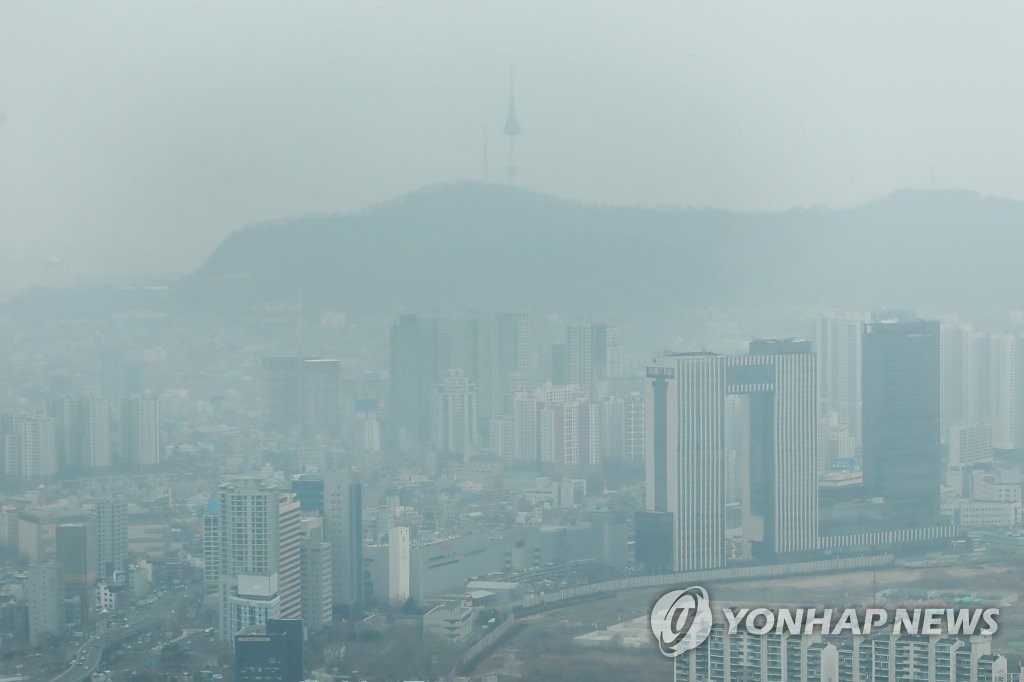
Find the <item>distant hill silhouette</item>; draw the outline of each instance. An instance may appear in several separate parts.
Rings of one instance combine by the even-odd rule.
[[[543,310],[756,304],[891,305],[941,303],[961,305],[1024,304],[1024,204],[960,191],[903,191],[851,210],[798,209],[775,213],[739,213],[706,209],[657,209],[581,205],[503,185],[467,183],[431,187],[355,214],[304,218],[240,230],[223,243],[197,272],[179,281],[179,289],[203,299],[239,303],[284,299],[337,304],[344,308],[494,308],[531,305]]]
[[[197,271],[180,279],[161,298],[176,306],[237,306],[287,300],[332,305],[347,311],[518,308],[573,312],[635,308],[649,310],[726,305],[818,305],[859,307],[937,305],[954,308],[1024,305],[1024,203],[983,197],[970,192],[905,190],[855,209],[796,209],[773,213],[739,213],[708,209],[663,209],[582,205],[504,185],[464,183],[430,187],[359,212],[334,216],[304,217],[241,229],[230,236]]]

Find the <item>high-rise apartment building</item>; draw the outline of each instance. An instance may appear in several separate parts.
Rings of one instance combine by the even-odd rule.
[[[110,408],[108,400],[92,397],[63,397],[50,401],[47,405],[47,415],[55,419],[55,438],[58,469],[63,472],[85,472],[107,469],[111,466]]]
[[[438,450],[466,457],[476,455],[478,422],[477,417],[477,388],[460,368],[448,370],[441,383],[435,385],[433,399],[433,419],[432,442]]]
[[[122,499],[108,498],[97,501],[95,509],[95,521],[97,532],[97,552],[98,564],[96,573],[99,580],[112,580],[116,572],[122,572],[128,569],[128,540],[127,503]]]
[[[33,646],[38,646],[48,637],[62,638],[64,634],[65,617],[63,570],[59,563],[52,562],[48,563],[34,563],[29,566],[26,587],[26,599],[28,603],[29,631],[30,641]]]
[[[870,635],[830,636],[770,632],[762,635],[751,634],[742,628],[733,633],[721,624],[716,624],[704,645],[678,656],[674,664],[676,682],[696,682],[724,680],[771,680],[775,682],[889,682],[893,680],[904,682],[1004,682],[1009,681],[1007,657],[992,653],[991,636],[905,635],[888,631]]]
[[[634,464],[643,464],[646,460],[645,404],[643,396],[639,393],[632,393],[624,399],[623,412],[623,433],[624,447],[623,456],[626,462]]]
[[[814,348],[817,358],[817,388],[819,411],[822,417],[835,412],[840,425],[846,426],[859,448],[861,441],[861,415],[863,404],[861,381],[861,345],[863,326],[871,319],[867,313],[831,313],[818,319],[816,323]]]
[[[506,398],[529,381],[532,370],[532,333],[529,315],[522,313],[501,313],[493,316],[474,315],[443,319],[420,318],[414,315],[402,315],[391,331],[391,365],[389,411],[389,434],[396,439],[401,433],[405,443],[432,443],[435,430],[435,385],[444,382],[450,370],[460,370],[467,381],[476,388],[474,432],[478,444],[487,437],[491,418],[505,414]]]
[[[32,480],[51,477],[58,473],[58,465],[56,445],[56,423],[53,418],[42,416],[31,416],[7,412],[0,421],[0,453],[4,475],[9,480]]]
[[[529,313],[500,313],[494,316],[492,324],[492,369],[491,394],[489,412],[481,408],[481,419],[505,413],[503,409],[506,396],[514,392],[518,387],[529,383],[533,373],[532,340],[532,327]]]
[[[135,397],[123,402],[120,430],[121,463],[133,471],[149,471],[160,463],[161,458],[159,424],[159,399],[152,397]]]
[[[264,624],[268,618],[279,618],[282,612],[282,589],[290,591],[291,585],[281,585],[281,522],[282,500],[291,500],[290,494],[284,496],[272,485],[254,476],[227,476],[219,487],[216,505],[211,505],[208,516],[214,517],[203,522],[219,540],[216,563],[219,568],[217,577],[220,602],[219,634],[222,640],[233,641],[233,636],[244,627]],[[298,562],[298,517],[295,524],[296,558]],[[286,602],[291,609],[295,604],[286,598]],[[301,609],[301,593],[298,604]]]
[[[501,461],[510,464],[515,461],[515,420],[508,416],[500,416],[491,418],[489,433],[490,452]]]
[[[1024,337],[1014,334],[992,334],[990,340],[991,418],[993,447],[998,450],[1011,450],[1024,449]]]
[[[567,383],[578,386],[593,397],[599,397],[599,385],[608,379],[621,373],[621,358],[616,327],[603,323],[582,323],[568,326],[566,340],[568,375]]]

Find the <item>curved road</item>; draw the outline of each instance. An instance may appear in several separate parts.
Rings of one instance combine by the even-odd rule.
[[[51,679],[51,682],[81,682],[89,677],[96,669],[106,648],[146,630],[166,619],[170,614],[171,610],[180,607],[180,596],[166,595],[152,604],[138,609],[128,617],[132,624],[128,629],[116,626],[99,636],[93,636],[82,644],[69,668],[59,675]],[[84,654],[85,658],[84,665],[80,664],[79,660]]]

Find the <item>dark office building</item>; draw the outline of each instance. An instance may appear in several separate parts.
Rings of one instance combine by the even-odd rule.
[[[390,387],[388,433],[393,443],[398,442],[401,434],[415,442],[430,443],[432,436],[432,394],[433,386],[443,370],[448,368],[447,352],[442,339],[444,326],[441,320],[420,318],[415,315],[405,314],[400,317],[398,323],[390,329]]]
[[[324,477],[320,474],[300,474],[293,478],[291,486],[299,501],[303,513],[316,512],[323,516],[324,510]]]
[[[340,364],[338,360],[297,357],[267,357],[262,360],[266,382],[266,423],[269,429],[283,433],[297,431],[305,435],[322,435],[336,437],[340,434],[342,420]]]
[[[551,382],[555,385],[567,385],[570,383],[569,360],[569,348],[567,344],[563,343],[559,344],[553,344],[551,348]]]
[[[301,619],[268,619],[265,626],[252,626],[245,628],[235,636],[234,660],[235,678],[236,682],[301,682],[304,678],[302,623]]]
[[[82,622],[88,622],[93,601],[96,581],[96,568],[98,563],[96,527],[87,523],[60,524],[56,528],[56,558],[63,568],[63,580],[66,599],[76,599],[75,613],[80,613]]]
[[[863,444],[863,469],[865,489],[868,495],[885,499],[887,525],[892,529],[924,527],[938,523],[941,461],[940,430],[940,363],[939,322],[895,319],[891,321],[878,321],[865,324],[862,348]]]
[[[649,574],[661,574],[673,572],[674,543],[673,538],[673,518],[671,513],[654,511],[638,511],[635,516],[635,557],[637,562],[643,565],[645,572]]]

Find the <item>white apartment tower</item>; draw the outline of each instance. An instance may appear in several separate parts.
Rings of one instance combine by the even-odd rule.
[[[861,423],[862,403],[861,380],[861,342],[864,324],[870,320],[870,314],[854,312],[850,313],[831,313],[817,320],[814,349],[817,356],[817,392],[820,412],[823,416],[835,411],[841,424],[847,427],[855,439],[858,448],[861,444]]]
[[[244,627],[264,624],[268,618],[280,618],[282,611],[280,550],[282,495],[274,486],[265,484],[259,476],[227,476],[221,483],[216,504],[211,506],[210,515],[217,518],[204,525],[216,527],[219,540],[219,569],[218,582],[221,605],[219,635],[222,640],[233,641],[235,634]]]
[[[147,397],[136,397],[125,401],[123,406],[120,438],[123,463],[135,471],[144,471],[153,469],[160,461],[159,416],[159,402],[157,398]]]
[[[477,394],[476,385],[470,382],[461,369],[449,369],[442,382],[434,386],[433,409],[433,445],[440,450],[464,456],[471,456],[476,453],[477,415]]]

